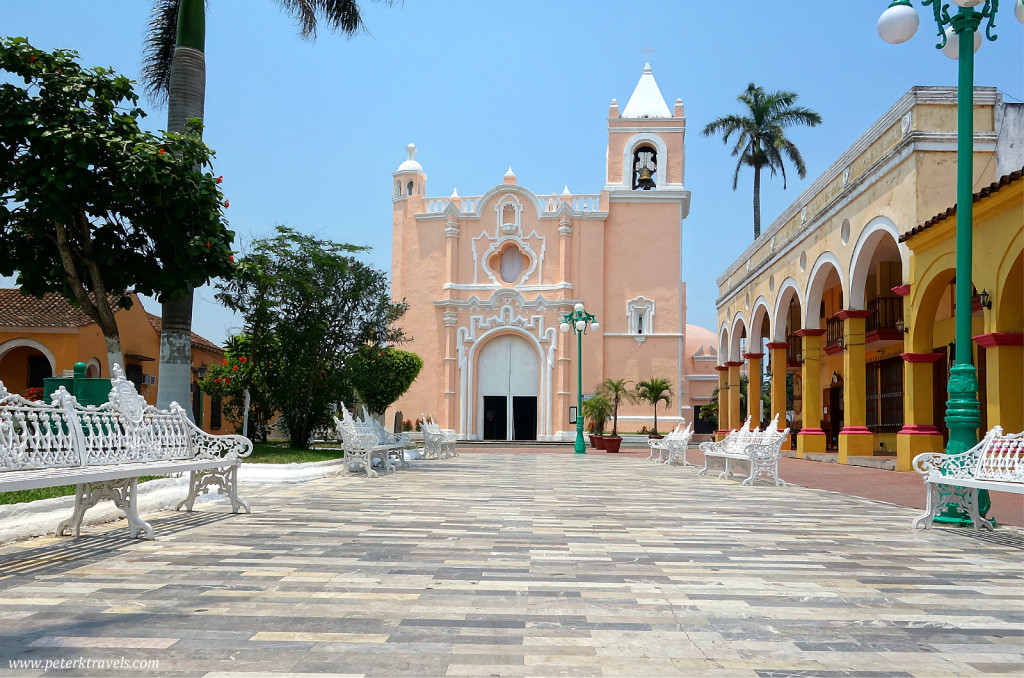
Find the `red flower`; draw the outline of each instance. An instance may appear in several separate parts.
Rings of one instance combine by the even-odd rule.
[[[245,363],[247,360],[247,358],[243,356],[238,358],[241,363]]]
[[[229,378],[225,378],[224,381],[225,384],[229,384],[231,383],[231,379]]]
[[[220,383],[220,378],[215,378],[214,381],[216,383]]]
[[[60,74],[61,72],[61,70],[56,68],[55,73]]]
[[[216,179],[216,183],[220,184],[223,180],[223,178],[222,176],[218,176]]]
[[[225,360],[222,360],[222,365],[226,366],[228,363],[227,359],[223,359]]]
[[[209,249],[211,246],[211,242],[208,241],[206,244],[206,245]]]
[[[37,60],[37,57],[33,55],[29,57],[30,62],[35,62],[33,61]]]
[[[234,257],[229,255],[229,260],[230,262],[234,262]]]
[[[159,154],[162,156],[164,153],[165,152],[163,148],[160,148],[159,150]]]
[[[230,201],[226,199],[224,205],[226,208],[230,206]]]
[[[234,366],[233,367],[233,371],[236,371],[240,368],[238,367],[240,366],[236,365]]]

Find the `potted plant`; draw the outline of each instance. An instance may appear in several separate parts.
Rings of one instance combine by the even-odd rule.
[[[591,447],[596,449],[596,434],[595,432],[596,428],[593,420],[586,425],[586,431],[590,441]]]
[[[611,453],[618,453],[622,439],[617,432],[617,415],[619,406],[623,399],[630,400],[635,400],[633,393],[627,386],[630,382],[624,379],[613,380],[609,378],[604,381],[602,385],[603,394],[608,398],[612,405],[613,430],[610,436],[605,438],[605,451]]]
[[[654,405],[654,424],[653,431],[649,438],[662,438],[657,429],[657,406],[659,402],[664,401],[666,408],[671,404],[671,398],[673,394],[670,382],[668,380],[660,378],[653,378],[638,383],[634,392],[634,397],[638,400]]]
[[[582,402],[583,404],[583,415],[593,423],[595,427],[595,433],[593,440],[596,449],[604,449],[604,441],[603,430],[606,419],[610,416],[612,409],[611,403],[606,396],[600,393]]]

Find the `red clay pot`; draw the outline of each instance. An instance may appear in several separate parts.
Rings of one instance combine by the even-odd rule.
[[[604,448],[607,453],[618,453],[619,451],[622,440],[621,436],[609,436],[604,438]]]

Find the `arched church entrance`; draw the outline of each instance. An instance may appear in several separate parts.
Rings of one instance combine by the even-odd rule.
[[[537,440],[539,379],[539,357],[536,348],[523,338],[512,334],[506,334],[494,338],[481,348],[477,366],[477,429],[485,440]]]

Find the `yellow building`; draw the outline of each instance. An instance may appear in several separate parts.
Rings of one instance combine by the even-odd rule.
[[[797,455],[834,453],[840,463],[896,450],[896,469],[907,470],[917,452],[942,449],[947,434],[944,423],[946,377],[952,362],[955,210],[956,166],[956,88],[916,87],[907,93],[805,191],[718,279],[719,385],[728,396],[720,407],[721,430],[738,427],[738,389],[723,388],[738,381],[741,371],[759,375],[766,360],[773,413],[783,413],[798,434]],[[1005,104],[994,88],[976,88],[974,118],[974,213],[975,361],[979,374],[984,428],[1024,429],[1022,397],[1022,230],[1024,207],[1021,199],[1024,127],[1021,104]],[[754,392],[762,380],[751,379]]]
[[[18,289],[0,289],[0,380],[9,392],[22,393],[32,387],[42,387],[44,378],[71,372],[76,361],[86,363],[88,377],[110,377],[104,338],[98,326],[82,311],[57,294],[46,294],[40,299],[22,295]],[[115,311],[120,336],[126,376],[150,404],[156,404],[161,322],[159,317],[146,312],[134,294],[132,309]],[[224,357],[223,349],[193,332],[192,337],[193,386],[191,408],[197,419],[201,409],[204,431],[232,432],[233,427],[221,418],[220,403],[201,393],[196,382],[201,367],[221,361]]]

